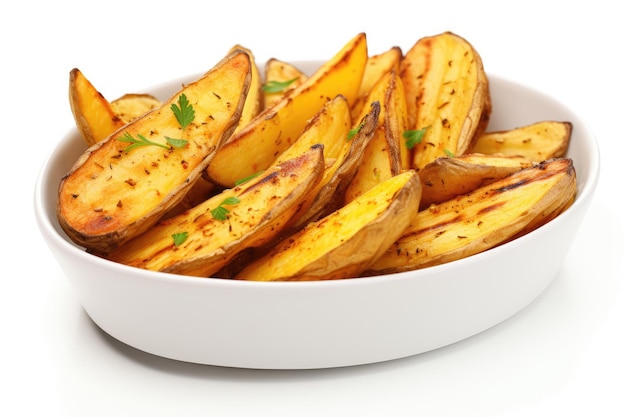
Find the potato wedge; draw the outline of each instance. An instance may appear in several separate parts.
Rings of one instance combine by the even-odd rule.
[[[456,260],[485,251],[529,232],[546,223],[568,207],[576,195],[576,177],[572,159],[555,159],[542,162],[532,167],[521,170],[489,185],[481,187],[468,194],[440,204],[433,205],[418,213],[399,239],[380,257],[372,264],[364,275],[386,274],[424,268]]]
[[[106,137],[116,130],[122,127],[125,123],[115,112],[110,103],[95,87],[84,75],[77,67],[70,71],[69,84],[69,101],[71,110],[78,130],[87,145],[89,146],[93,145]]]
[[[370,112],[365,115],[358,125],[350,131],[354,134],[349,140],[345,141],[341,152],[334,162],[326,168],[322,181],[311,194],[312,199],[307,199],[299,213],[295,216],[291,230],[298,230],[306,225],[327,215],[344,205],[346,190],[355,175],[362,160],[365,150],[375,134],[381,107],[379,101],[374,101],[370,107]]]
[[[399,73],[400,67],[400,62],[403,56],[402,51],[400,47],[395,46],[379,54],[370,56],[367,61],[361,84],[359,90],[357,99],[352,108],[352,115],[355,120],[359,120],[362,116],[363,107],[369,102],[368,97],[373,88],[385,75],[393,70]]]
[[[233,135],[217,153],[207,168],[206,175],[209,180],[225,187],[231,187],[239,180],[269,167],[280,153],[290,146],[301,133],[309,119],[315,115],[326,102],[339,94],[344,95],[351,104],[356,98],[367,58],[367,46],[365,34],[361,33],[349,41],[333,58],[328,61],[301,85],[275,105],[265,110],[243,129]]]
[[[560,121],[546,120],[508,130],[493,132],[486,132],[478,138],[471,148],[471,153],[497,154],[515,156],[523,156],[537,162],[554,158],[564,157],[568,149],[572,130],[572,123],[567,121]]]
[[[476,154],[469,154],[456,157],[441,157],[430,163],[420,170],[419,174],[423,189],[420,209],[424,209],[432,204],[444,202],[460,195],[468,193],[480,187],[501,179],[521,169],[532,166],[534,162],[523,157],[513,157]]]
[[[396,71],[392,70],[382,77],[370,92],[369,101],[373,102],[377,101],[381,102],[378,126],[373,137],[368,143],[356,173],[345,192],[344,201],[348,202],[365,192],[380,182],[398,174],[409,166],[407,149],[404,145],[402,135],[406,127],[406,108],[404,92],[401,80]]]
[[[272,106],[282,99],[286,95],[302,84],[308,77],[308,76],[293,64],[275,58],[271,58],[266,62],[264,70],[265,74],[265,81],[262,87],[263,95],[264,108],[268,108]]]
[[[236,132],[240,130],[254,119],[263,109],[263,102],[262,81],[259,69],[258,69],[254,55],[251,50],[242,46],[237,44],[231,48],[230,53],[240,49],[249,55],[251,64],[251,76],[250,87],[245,102],[242,113],[235,131]]]
[[[123,122],[125,124],[129,123],[161,105],[161,101],[152,95],[144,93],[128,93],[114,100],[110,104],[111,108],[116,116],[120,118]],[[103,138],[109,135],[107,134]],[[112,130],[109,134],[113,132]]]
[[[401,60],[401,75],[405,88],[410,130],[427,129],[422,140],[413,147],[412,167],[418,170],[435,159],[450,153],[456,155],[465,154],[476,138],[485,131],[491,112],[491,101],[488,80],[483,67],[481,57],[471,44],[461,37],[450,32],[419,39]]]
[[[321,177],[324,167],[323,146],[316,146],[298,157],[272,167],[260,175],[240,186],[226,190],[184,213],[158,223],[152,228],[105,256],[110,260],[139,268],[207,278],[223,267],[241,251],[265,244],[277,234],[296,210],[299,202]]]
[[[356,277],[364,270],[394,242],[416,214],[420,196],[420,183],[415,171],[407,171],[385,181],[338,210],[303,229],[298,233],[289,237],[272,249],[264,256],[245,267],[235,278],[241,280],[271,281],[300,280],[329,280]]]
[[[86,150],[60,182],[58,194],[57,217],[62,228],[75,243],[96,252],[108,252],[149,228],[166,212],[177,204],[205,170],[210,160],[225,139],[229,137],[238,122],[250,82],[250,61],[247,54],[239,51],[229,55],[197,80],[185,86],[159,108],[132,122]],[[173,106],[183,107],[183,96],[195,112],[195,118],[184,128],[174,115]],[[181,148],[171,144],[176,142]]]

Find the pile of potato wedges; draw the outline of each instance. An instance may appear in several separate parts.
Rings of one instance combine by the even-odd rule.
[[[71,240],[96,256],[139,268],[198,277],[266,281],[301,281],[355,278],[415,270],[457,260],[493,248],[536,229],[565,211],[576,198],[577,188],[573,161],[565,156],[571,136],[572,123],[560,120],[540,120],[529,126],[513,126],[507,131],[488,131],[492,108],[488,77],[479,54],[468,41],[452,31],[420,38],[406,53],[396,46],[376,55],[369,52],[365,33],[358,33],[310,75],[288,62],[274,58],[259,67],[251,50],[236,44],[215,66],[162,102],[149,94],[130,93],[110,102],[77,68],[70,72],[69,101],[79,131],[87,148],[59,183],[57,213],[60,225]]]

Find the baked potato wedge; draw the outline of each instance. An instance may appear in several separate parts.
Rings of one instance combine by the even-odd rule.
[[[261,75],[257,65],[255,57],[251,50],[238,44],[231,48],[230,53],[239,50],[246,52],[249,56],[251,64],[251,77],[250,86],[238,124],[235,130],[235,132],[240,130],[254,119],[263,109],[263,96]]]
[[[369,101],[381,103],[378,124],[374,135],[366,147],[357,170],[345,192],[345,202],[350,201],[380,182],[398,174],[409,166],[407,147],[404,146],[402,134],[406,129],[406,122],[407,118],[404,92],[401,80],[396,71],[392,70],[383,76],[370,92]]]
[[[532,166],[534,162],[523,157],[486,155],[482,154],[468,154],[455,157],[441,157],[428,164],[418,172],[422,183],[422,197],[419,209],[423,209],[435,203],[441,203],[460,195],[468,193],[478,188],[503,178],[521,169]]]
[[[343,207],[318,221],[310,224],[299,232],[289,237],[271,249],[268,253],[251,263],[236,275],[235,279],[263,281],[308,280],[329,280],[356,277],[364,270],[392,244],[407,226],[416,214],[420,196],[420,183],[415,171],[407,171],[381,183]]]
[[[393,70],[399,72],[400,66],[400,62],[402,58],[402,51],[400,47],[395,46],[379,54],[369,56],[358,93],[358,97],[352,107],[352,115],[355,120],[359,120],[362,116],[363,108],[367,106],[369,96],[372,89],[385,75]]]
[[[470,193],[440,204],[431,205],[428,209],[420,211],[396,242],[368,268],[364,275],[375,275],[414,270],[441,264],[479,253],[509,241],[529,232],[548,222],[567,208],[575,197],[577,188],[575,170],[571,159],[552,159],[516,172],[503,179],[477,189]]]
[[[113,112],[125,125],[142,116],[146,113],[158,107],[162,104],[160,100],[150,94],[144,93],[127,93],[117,99],[111,101],[110,105]],[[102,139],[114,131],[111,131],[100,139]]]
[[[476,137],[485,132],[491,113],[491,100],[488,81],[480,55],[468,41],[451,32],[446,32],[441,34],[419,39],[405,55],[401,62],[401,77],[405,87],[410,131],[425,129],[425,135],[412,146],[412,168],[418,170],[438,157],[449,154],[458,155],[465,153],[471,147]]]
[[[160,107],[135,120],[85,151],[66,175],[61,179],[58,192],[57,217],[62,228],[75,243],[95,252],[109,252],[149,228],[165,213],[179,202],[202,174],[215,152],[230,135],[238,122],[250,83],[250,62],[248,54],[241,50],[227,56],[199,79],[185,86]]]
[[[572,123],[568,121],[562,121],[546,120],[507,130],[487,132],[480,136],[472,146],[470,152],[475,153],[508,155],[515,156],[523,156],[537,162],[554,158],[564,157],[568,149],[572,131]]]
[[[365,34],[361,33],[352,39],[332,58],[321,66],[311,77],[276,104],[266,109],[244,128],[233,135],[216,154],[206,170],[207,179],[224,187],[231,187],[239,180],[269,167],[279,155],[293,143],[301,133],[309,119],[315,115],[327,101],[342,93],[351,105],[356,98],[367,58],[367,46]]]
[[[126,124],[116,113],[111,104],[95,87],[78,68],[74,68],[70,71],[69,82],[69,104],[78,130],[87,145],[90,146],[105,138],[113,132]]]
[[[323,146],[316,146],[299,156],[272,167],[259,176],[239,186],[226,190],[191,209],[179,215],[158,223],[152,228],[105,256],[109,260],[140,268],[192,276],[209,277],[223,267],[241,251],[265,244],[277,234],[296,210],[299,202],[321,177],[324,167]]]
[[[279,101],[287,94],[302,84],[308,77],[308,76],[293,64],[274,58],[270,58],[266,63],[264,69],[265,77],[265,81],[262,87],[264,108],[270,107]]]
[[[328,164],[321,182],[311,194],[311,199],[307,199],[296,217],[290,230],[298,230],[306,225],[327,215],[344,205],[346,190],[356,173],[362,160],[365,150],[375,134],[381,107],[379,101],[375,101],[370,105],[370,110],[357,125],[350,130],[348,140],[344,140],[343,146],[339,155],[332,163]]]

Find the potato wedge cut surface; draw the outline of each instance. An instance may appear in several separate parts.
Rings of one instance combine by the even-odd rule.
[[[69,101],[71,110],[78,130],[87,145],[91,146],[108,136],[116,130],[123,126],[125,123],[116,113],[111,104],[95,87],[85,76],[79,69],[75,68],[70,71],[69,86]]]
[[[211,158],[235,127],[240,115],[250,82],[250,62],[247,54],[240,52],[229,55],[196,81],[187,85],[160,107],[127,125],[85,152],[60,182],[57,214],[61,227],[75,243],[97,252],[108,252],[150,227],[169,209],[176,205],[204,171]],[[184,96],[195,112],[194,120],[183,129],[177,120],[173,108]],[[129,138],[151,144],[137,147],[125,140]],[[167,138],[174,138],[181,147],[172,146]]]
[[[299,280],[326,280],[356,277],[398,237],[416,214],[420,196],[420,183],[415,171],[407,171],[380,184],[328,216],[313,223],[277,245],[267,254],[243,269],[235,278],[242,280],[270,281]]]
[[[472,144],[476,136],[484,132],[491,114],[491,101],[488,81],[480,56],[470,43],[453,33],[446,32],[441,34],[418,40],[401,61],[401,76],[403,80],[407,102],[409,129],[427,129],[424,137],[413,149],[413,168],[418,170],[438,157],[451,153],[455,155],[463,154]]]
[[[367,58],[367,46],[365,34],[361,33],[353,38],[336,54],[303,83],[276,104],[266,109],[241,130],[235,133],[217,153],[209,165],[206,172],[208,179],[223,187],[231,187],[238,181],[265,169],[273,163],[277,156],[290,146],[301,133],[310,118],[314,116],[326,102],[339,94],[344,95],[351,104],[356,98]]]
[[[202,277],[210,276],[224,266],[242,250],[262,245],[276,236],[295,211],[299,202],[321,177],[324,167],[322,146],[317,146],[300,156],[273,167],[262,174],[240,186],[226,190],[184,213],[158,223],[149,230],[105,257],[113,261],[145,269]],[[182,242],[176,242],[174,236],[186,236]]]
[[[521,170],[501,180],[480,188],[471,193],[420,211],[402,235],[386,252],[373,263],[365,274],[374,275],[419,269],[460,259],[492,248],[533,230],[555,217],[571,204],[576,194],[576,178],[572,159],[556,159],[543,162],[533,167]]]

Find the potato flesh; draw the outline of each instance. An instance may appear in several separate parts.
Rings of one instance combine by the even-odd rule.
[[[161,101],[152,95],[148,94],[128,93],[110,103],[111,108],[116,116],[123,121],[125,125],[153,110],[161,105]],[[114,132],[112,130],[101,139]]]
[[[184,213],[161,222],[149,230],[106,256],[110,260],[145,269],[206,277],[216,272],[238,253],[244,249],[262,245],[276,236],[296,210],[299,202],[320,178],[324,167],[322,147],[315,147],[300,156],[273,167],[261,175],[240,186],[226,190]],[[239,202],[224,206],[228,211],[226,219],[222,220],[213,216],[210,211],[223,204],[230,197],[237,197]],[[187,231],[188,237],[181,245],[175,246],[172,235]]]
[[[407,103],[409,129],[426,129],[426,133],[419,144],[412,148],[412,168],[419,170],[428,163],[439,157],[450,154],[459,155],[465,153],[477,135],[484,131],[491,111],[491,105],[488,82],[480,56],[466,40],[454,34],[447,32],[439,35],[420,39],[406,54],[401,63],[401,75],[405,88]]]
[[[391,244],[415,215],[420,195],[420,184],[414,171],[407,171],[380,184],[343,207],[320,220],[310,224],[304,229],[271,249],[269,253],[246,267],[237,275],[235,279],[263,281],[340,279],[357,276],[363,270]]]
[[[185,87],[160,107],[136,120],[86,151],[62,180],[59,189],[58,216],[60,224],[69,236],[78,244],[94,251],[107,252],[150,227],[158,218],[182,199],[187,191],[201,175],[213,154],[236,125],[250,81],[250,60],[244,52],[230,55],[199,79]],[[140,134],[151,140],[165,144],[165,137],[188,139],[188,145],[182,148],[163,149],[157,146],[144,146],[125,152],[128,143],[117,140],[127,133],[136,138]],[[183,92],[195,109],[195,119],[183,132],[169,107],[176,102]]]
[[[265,71],[265,84],[268,85],[272,83],[284,83],[289,82],[288,86],[280,91],[276,92],[271,92],[265,91],[263,94],[263,98],[264,104],[263,108],[267,108],[272,106],[278,102],[286,95],[302,84],[308,77],[305,73],[292,64],[275,58],[272,58],[267,61],[264,69]]]
[[[108,101],[83,74],[79,69],[75,68],[70,71],[69,90],[69,98],[70,106],[78,130],[87,145],[91,146],[105,138],[113,132],[123,126],[125,123],[115,112]]]
[[[324,103],[339,94],[344,95],[351,104],[356,98],[367,57],[367,46],[365,34],[361,33],[348,42],[340,51],[302,84],[272,107],[266,109],[245,127],[230,138],[214,157],[206,172],[208,179],[224,187],[230,187],[242,178],[246,178],[269,167],[274,161],[276,157],[291,145],[301,133],[309,119],[317,113]]]
[[[576,193],[576,179],[573,164],[570,159],[555,159],[517,172],[501,180],[477,189],[471,193],[443,203],[432,205],[428,209],[420,211],[398,240],[367,270],[366,275],[384,274],[419,269],[456,260],[481,252],[508,241],[522,233],[527,233],[548,221],[570,204]]]
[[[369,103],[376,101],[381,102],[378,126],[372,138],[365,149],[356,173],[345,193],[345,201],[348,202],[377,184],[399,173],[409,167],[403,166],[409,162],[403,160],[401,148],[406,148],[402,141],[402,133],[406,128],[406,112],[405,99],[401,80],[396,72],[392,70],[385,75],[373,88],[368,98]]]

